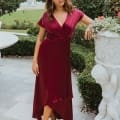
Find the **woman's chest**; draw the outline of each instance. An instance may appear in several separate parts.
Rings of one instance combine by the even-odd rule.
[[[63,25],[60,24],[58,20],[53,17],[53,19],[49,20],[46,21],[46,28],[47,32],[58,34],[57,33],[59,34],[62,33],[66,33],[67,32],[69,34],[73,32],[77,23],[78,19],[75,15],[72,14],[71,16],[71,14],[67,16],[65,20],[62,24]]]

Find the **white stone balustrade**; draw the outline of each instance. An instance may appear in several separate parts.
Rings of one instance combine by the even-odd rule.
[[[96,115],[95,120],[120,120],[120,35],[116,33],[105,31],[107,32],[103,32],[99,33],[95,39],[95,51],[96,55],[95,58],[96,64],[92,70],[91,75],[92,73],[92,77],[96,80],[96,82],[100,84],[102,89],[102,100],[99,106],[99,112],[97,116]]]

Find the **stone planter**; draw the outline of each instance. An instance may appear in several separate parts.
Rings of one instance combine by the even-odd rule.
[[[8,47],[14,44],[18,41],[18,37],[17,36],[12,34],[13,33],[5,32],[1,31],[0,34],[0,50]],[[2,65],[1,60],[1,51],[0,54],[0,67]]]
[[[96,115],[95,120],[120,120],[120,35],[116,33],[107,31],[105,32],[101,32],[98,34],[97,35],[95,39],[95,54],[96,54],[95,58],[96,64],[92,70],[91,75],[92,73],[92,77],[96,80],[96,82],[100,84],[102,89],[102,96],[103,98],[99,106],[99,112],[97,116]]]

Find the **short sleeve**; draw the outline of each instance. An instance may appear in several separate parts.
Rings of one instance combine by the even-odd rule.
[[[82,19],[85,14],[84,12],[76,8],[75,9],[75,10],[77,14],[78,18],[78,22]]]
[[[45,29],[45,21],[46,11],[45,14],[44,12],[42,16],[37,23],[38,25],[44,27]]]

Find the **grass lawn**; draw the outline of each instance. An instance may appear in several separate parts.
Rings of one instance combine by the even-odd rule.
[[[0,16],[0,21],[1,21],[6,24],[9,25],[14,23],[14,20],[25,21],[23,20],[30,21],[35,24],[37,23],[35,22],[37,22],[44,11],[45,10],[24,10],[24,13],[23,10],[19,11],[17,11],[10,14],[12,15],[6,14],[1,17]]]
[[[26,30],[19,30],[15,29],[17,30],[13,29],[0,29],[0,31],[12,32],[25,33],[28,31]]]

